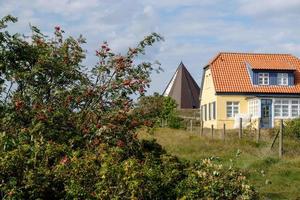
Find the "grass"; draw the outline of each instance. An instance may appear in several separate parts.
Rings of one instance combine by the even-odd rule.
[[[193,161],[209,157],[218,157],[219,162],[228,167],[232,163],[246,173],[250,182],[255,186],[263,200],[264,199],[300,199],[300,141],[289,138],[284,138],[284,158],[280,159],[278,157],[278,146],[275,145],[271,151],[270,147],[272,140],[271,138],[267,137],[259,143],[255,142],[254,138],[248,136],[240,140],[231,135],[235,133],[229,133],[230,136],[225,141],[218,139],[213,140],[209,137],[205,136],[201,137],[197,134],[182,130],[177,130],[166,128],[158,128],[152,135],[142,130],[139,135],[141,139],[154,139],[166,149],[168,153],[175,155],[182,159]]]

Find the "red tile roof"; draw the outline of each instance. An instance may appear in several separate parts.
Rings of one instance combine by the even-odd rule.
[[[296,70],[296,67],[291,64],[291,63],[286,61],[272,60],[251,60],[246,62],[249,63],[252,69],[265,70],[263,69],[270,70]]]
[[[248,53],[227,53],[223,52],[218,54],[208,65],[211,70],[215,88],[216,92],[225,92],[232,93],[230,92],[243,93],[270,93],[293,94],[300,93],[300,59],[292,55],[288,54],[270,54]],[[248,71],[245,63],[249,63],[252,68],[256,69],[285,70],[295,70],[295,86],[273,86],[275,85],[263,86],[253,85]]]

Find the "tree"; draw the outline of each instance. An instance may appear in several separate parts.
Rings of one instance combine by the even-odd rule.
[[[164,199],[180,197],[183,192],[181,188],[176,191],[176,185],[188,177],[184,169],[188,166],[181,162],[177,158],[165,155],[161,147],[156,142],[138,141],[136,130],[148,120],[140,113],[133,112],[134,105],[130,95],[135,94],[143,96],[150,82],[150,75],[154,68],[152,63],[146,62],[135,64],[134,60],[138,56],[145,53],[145,48],[162,39],[160,35],[153,33],[145,38],[134,48],[129,48],[126,54],[114,54],[105,41],[94,54],[98,57],[98,62],[89,72],[85,72],[82,62],[85,57],[85,52],[81,45],[86,42],[82,36],[76,39],[72,37],[64,37],[64,31],[58,26],[54,28],[54,38],[49,38],[40,32],[37,27],[31,26],[32,34],[29,38],[25,38],[18,34],[11,34],[5,30],[8,22],[16,22],[16,18],[8,16],[0,20],[0,128],[0,198],[5,199],[125,199]],[[254,193],[252,189],[244,189],[239,186],[246,183],[240,180],[238,187],[232,187],[235,191],[235,196],[246,195],[252,197]]]

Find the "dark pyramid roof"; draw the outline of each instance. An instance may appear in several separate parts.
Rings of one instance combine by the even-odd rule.
[[[177,103],[179,108],[186,109],[195,108],[199,108],[199,97],[200,89],[196,82],[186,68],[182,62],[181,62],[176,71],[165,90],[163,94],[165,96],[169,96],[173,98]]]

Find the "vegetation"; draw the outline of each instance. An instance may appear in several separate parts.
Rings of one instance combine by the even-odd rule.
[[[297,118],[292,120],[286,121],[285,128],[285,132],[288,136],[293,137],[299,139],[300,139],[300,118]]]
[[[274,134],[270,138],[269,132],[264,131],[262,134],[264,140],[259,143],[255,143],[255,138],[245,134],[242,140],[238,140],[238,133],[233,131],[228,131],[225,141],[221,140],[217,132],[214,134],[216,139],[212,140],[209,136],[209,130],[204,130],[205,137],[199,137],[199,129],[192,133],[182,130],[177,130],[165,128],[161,128],[156,130],[152,136],[143,131],[139,133],[139,137],[148,140],[156,139],[158,143],[164,147],[168,153],[175,155],[184,160],[188,160],[193,162],[207,158],[213,159],[218,164],[222,164],[223,167],[234,166],[244,172],[245,176],[249,179],[250,183],[256,187],[262,199],[300,199],[299,189],[300,179],[300,161],[299,157],[300,153],[300,141],[284,135],[284,158],[279,160],[277,148],[278,141],[273,149],[270,149],[271,144]]]
[[[146,118],[154,122],[158,122],[162,119],[166,120],[167,119],[168,119],[176,114],[176,109],[177,105],[175,101],[170,97],[166,97],[157,93],[155,93],[151,96],[142,96],[139,100],[134,110],[135,112],[139,113],[143,113],[144,118]]]
[[[61,27],[55,27],[53,39],[44,35],[32,25],[32,36],[25,38],[19,34],[11,34],[6,29],[7,23],[17,21],[14,17],[8,16],[0,20],[0,175],[0,199],[175,199],[179,198],[188,199],[208,198],[219,199],[256,199],[256,192],[248,183],[243,174],[233,168],[224,168],[208,159],[193,164],[181,161],[176,157],[167,155],[160,145],[152,141],[138,141],[136,130],[142,126],[150,126],[143,112],[134,110],[132,94],[143,96],[150,81],[150,74],[154,69],[151,63],[143,62],[135,65],[135,58],[145,52],[145,48],[162,39],[159,35],[154,33],[144,38],[135,48],[131,48],[123,55],[113,53],[108,44],[104,42],[95,53],[99,61],[89,72],[81,65],[86,53],[81,46],[85,41],[81,35],[79,38],[65,37]]]
[[[167,97],[154,92],[154,95],[150,96],[144,96],[140,98],[135,109],[136,112],[143,113],[143,117],[148,119],[148,124],[152,124],[156,125],[156,127],[161,125],[162,119],[164,123],[166,120],[167,122],[168,127],[177,129],[185,127],[184,126],[183,119],[180,118],[176,109],[177,107],[176,101],[170,97]]]

